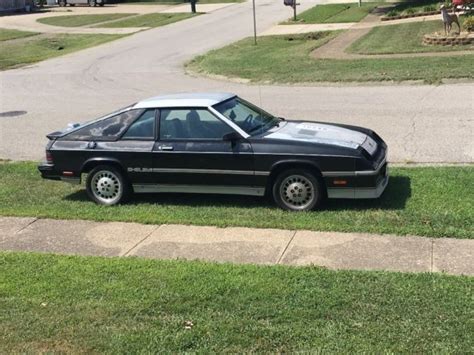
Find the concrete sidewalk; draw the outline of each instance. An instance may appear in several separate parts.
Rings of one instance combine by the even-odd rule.
[[[133,223],[112,222],[106,223],[86,221],[73,221],[27,218],[0,217],[0,250],[47,252],[62,254],[71,254],[105,256],[133,256],[163,259],[195,259],[222,262],[268,264],[283,264],[296,266],[315,265],[336,269],[379,270],[410,272],[443,272],[455,275],[474,275],[474,240],[465,240],[441,238],[408,237],[351,233],[322,232],[243,228],[226,228],[174,225],[144,225]]]
[[[308,33],[322,31],[345,30],[349,29],[354,30],[366,30],[363,34],[367,33],[374,27],[387,26],[407,23],[439,20],[440,16],[439,14],[427,16],[422,16],[410,18],[386,21],[380,21],[380,15],[369,14],[364,19],[359,22],[335,23],[329,23],[307,24],[302,23],[292,24],[278,24],[266,30],[259,35],[264,36],[298,34]]]

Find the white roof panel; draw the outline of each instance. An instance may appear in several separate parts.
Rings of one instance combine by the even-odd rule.
[[[150,98],[140,101],[132,107],[135,108],[154,108],[177,107],[206,107],[211,106],[236,96],[235,94],[229,93],[181,93],[183,94],[163,95]]]

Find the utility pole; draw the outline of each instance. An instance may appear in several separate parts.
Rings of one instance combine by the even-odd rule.
[[[358,0],[358,5],[360,8],[362,4],[362,0]]]
[[[256,13],[255,0],[253,0],[253,16],[254,34],[254,45],[257,45],[257,36],[256,19]]]

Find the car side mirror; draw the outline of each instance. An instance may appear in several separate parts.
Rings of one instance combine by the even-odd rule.
[[[234,142],[242,138],[237,132],[233,131],[233,132],[228,133],[223,136],[223,140],[226,141]]]

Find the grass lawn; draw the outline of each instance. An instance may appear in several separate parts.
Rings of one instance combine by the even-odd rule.
[[[109,21],[115,20],[134,15],[136,15],[132,13],[119,13],[115,14],[97,14],[75,15],[70,15],[47,17],[38,19],[37,21],[44,24],[56,26],[67,27],[78,27],[83,26]]]
[[[39,33],[33,32],[29,32],[16,30],[0,28],[0,42],[15,39],[33,36],[38,34]]]
[[[343,271],[331,271],[314,267],[294,268],[279,266],[244,266],[178,261],[161,261],[131,258],[74,257],[20,253],[0,253],[0,311],[1,353],[181,353],[188,352],[211,353],[263,353],[304,352],[355,353],[469,353],[474,347],[473,330],[472,278],[430,274],[413,274]]]
[[[34,163],[0,163],[0,215],[13,216],[34,216],[47,218],[80,219],[103,221],[122,221],[161,224],[180,224],[259,227],[266,228],[301,229],[328,231],[342,231],[405,234],[439,237],[474,238],[474,192],[471,187],[474,176],[474,166],[461,167],[391,168],[391,182],[379,200],[329,200],[323,210],[301,213],[286,212],[278,208],[271,202],[263,198],[241,196],[166,194],[135,195],[129,203],[113,207],[98,206],[89,200],[83,187],[59,182],[42,180]]]
[[[94,26],[97,27],[121,28],[128,27],[157,27],[180,21],[188,18],[193,17],[200,14],[184,13],[152,13],[133,17],[128,19],[124,19],[100,25]]]
[[[297,15],[297,22],[293,21],[293,18],[289,19],[285,24],[299,24],[304,23],[308,24],[321,23],[333,23],[356,22],[360,21],[380,3],[374,2],[363,2],[360,8],[357,3],[337,4],[332,4],[318,5]]]
[[[450,51],[474,49],[473,45],[445,46],[428,46],[422,44],[422,39],[425,34],[436,32],[444,32],[443,25],[440,20],[432,21],[417,22],[385,26],[375,27],[366,35],[358,40],[349,47],[348,51],[361,54],[380,54],[403,53]],[[453,26],[457,30],[456,25]]]
[[[36,36],[29,38],[21,39],[2,43],[2,49],[0,52],[0,70],[16,67],[40,61],[98,45],[123,37],[122,35],[88,34],[45,34]]]
[[[403,58],[399,59],[361,59],[351,60],[313,59],[310,54],[313,50],[322,45],[334,36],[334,33],[323,32],[314,34],[318,39],[312,39],[307,35],[275,36],[259,37],[257,47],[253,43],[253,39],[249,38],[239,41],[196,58],[188,64],[189,69],[197,73],[212,74],[248,79],[253,82],[278,83],[345,82],[423,80],[428,83],[438,83],[444,78],[474,78],[474,55],[468,55],[448,57]]]

